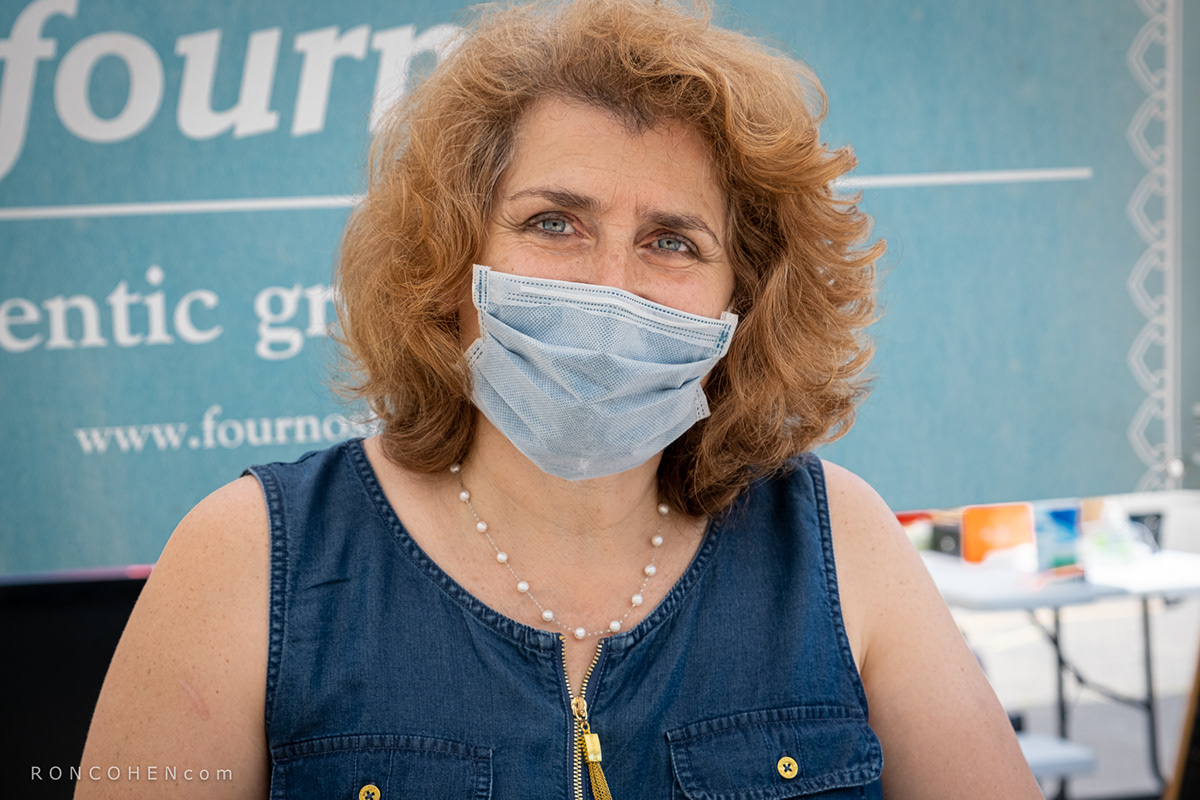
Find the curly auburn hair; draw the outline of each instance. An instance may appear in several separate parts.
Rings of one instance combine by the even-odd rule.
[[[742,318],[729,351],[710,375],[705,389],[712,413],[665,450],[659,469],[662,496],[676,508],[695,516],[719,513],[756,477],[784,468],[790,457],[846,433],[867,390],[862,374],[873,352],[863,330],[875,319],[875,263],[885,243],[865,244],[871,223],[850,198],[836,195],[830,183],[857,163],[849,147],[831,151],[817,139],[826,96],[807,67],[744,36],[711,25],[705,1],[537,0],[515,7],[485,9],[443,62],[385,117],[373,143],[368,193],[347,224],[337,270],[343,350],[350,370],[342,389],[365,400],[382,422],[383,451],[398,465],[418,472],[437,472],[466,457],[473,440],[476,414],[458,333],[457,305],[469,292],[471,266],[482,249],[495,187],[513,155],[515,133],[524,112],[541,98],[556,97],[604,109],[637,133],[673,120],[692,126],[708,146],[727,202],[729,253],[735,276],[732,310]]]

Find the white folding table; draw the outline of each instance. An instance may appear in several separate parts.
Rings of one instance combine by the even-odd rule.
[[[935,552],[922,552],[923,561],[948,605],[975,611],[998,611],[1048,609],[1053,611],[1053,626],[1045,632],[1055,650],[1057,669],[1058,740],[1023,737],[1022,747],[1039,777],[1062,775],[1058,798],[1066,798],[1066,775],[1084,770],[1086,753],[1069,741],[1067,706],[1064,691],[1064,677],[1069,671],[1080,685],[1093,688],[1109,698],[1141,709],[1148,718],[1148,751],[1152,773],[1161,785],[1166,785],[1159,764],[1149,609],[1149,598],[1200,594],[1200,554],[1162,550],[1132,562],[1090,565],[1085,579],[1047,581],[1043,577],[996,565],[968,563],[958,557]],[[1145,697],[1127,697],[1089,681],[1063,655],[1060,612],[1062,607],[1118,598],[1136,598],[1141,600],[1145,690]]]

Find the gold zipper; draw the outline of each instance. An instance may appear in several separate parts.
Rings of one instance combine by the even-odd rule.
[[[595,800],[612,800],[609,790],[600,765],[601,759],[601,750],[598,735],[591,732],[588,717],[586,694],[588,682],[601,654],[604,640],[598,641],[594,657],[585,674],[578,698],[571,691],[566,660],[566,638],[560,634],[560,639],[562,643],[563,673],[567,687],[573,719],[573,775],[575,800],[584,800],[582,769],[586,759],[592,784],[592,793]]]

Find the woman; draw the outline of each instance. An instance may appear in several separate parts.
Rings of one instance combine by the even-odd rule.
[[[869,221],[829,186],[854,160],[817,142],[821,90],[803,67],[673,5],[629,0],[534,4],[488,15],[391,118],[375,145],[370,192],[348,226],[339,267],[344,337],[361,395],[383,422],[382,434],[285,464],[260,467],[201,502],[173,534],[133,614],[100,699],[82,766],[143,765],[139,780],[81,780],[77,796],[388,797],[742,797],[1040,797],[1002,712],[911,547],[883,502],[855,475],[802,454],[850,426],[869,350],[860,334],[872,318],[873,263],[882,246],[862,247]],[[228,780],[183,780],[183,769],[231,770]],[[146,781],[146,766],[176,767],[172,784]]]

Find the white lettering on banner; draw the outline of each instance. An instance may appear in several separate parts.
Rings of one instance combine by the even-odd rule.
[[[180,338],[191,344],[202,344],[210,342],[217,338],[222,332],[222,327],[217,325],[205,330],[200,330],[193,325],[191,314],[192,303],[199,302],[205,307],[211,309],[215,308],[219,301],[218,296],[212,291],[200,289],[185,294],[176,305],[173,318],[174,327]]]
[[[158,291],[145,296],[143,302],[147,309],[148,315],[148,331],[145,344],[170,344],[173,340],[166,331],[165,312],[165,297],[163,291]],[[151,286],[156,287],[161,285],[165,277],[162,269],[157,265],[152,265],[145,274],[145,279]]]
[[[298,284],[290,288],[278,286],[268,287],[259,292],[254,301],[254,309],[259,322],[257,329],[258,339],[255,348],[256,355],[265,360],[283,360],[293,357],[302,349],[305,337],[319,337],[328,335],[327,310],[334,298],[332,288],[322,285],[316,285],[305,288]],[[280,325],[291,321],[298,312],[302,293],[306,301],[308,321],[306,329]]]
[[[158,451],[177,450],[182,446],[187,428],[186,423],[165,423],[138,425],[75,429],[74,434],[81,449],[86,454],[102,454],[106,452],[110,444],[115,442],[118,452],[142,452],[148,442],[152,441]]]
[[[58,15],[74,17],[77,10],[77,0],[34,0],[16,18],[8,39],[0,41],[0,60],[4,64],[0,87],[0,178],[8,173],[19,156],[24,144],[32,102],[37,60],[53,58],[57,50],[56,40],[41,39],[41,31],[48,18]]]
[[[295,137],[318,132],[324,129],[328,102],[330,95],[334,65],[339,58],[349,57],[362,61],[366,55],[370,27],[363,25],[339,34],[337,27],[329,27],[298,35],[295,39],[294,50],[304,56],[291,133]]]
[[[118,142],[132,137],[143,130],[156,115],[162,100],[164,81],[162,64],[156,52],[142,39],[125,33],[101,33],[82,40],[64,57],[55,79],[55,107],[62,122],[76,136],[87,141],[102,143]],[[129,74],[129,88],[124,108],[112,118],[104,119],[95,114],[90,102],[89,93],[92,71],[100,59],[114,55],[124,62]]]
[[[72,430],[76,441],[83,455],[100,455],[111,453],[171,452],[183,449],[233,449],[245,446],[257,447],[270,445],[313,444],[338,442],[353,436],[368,436],[378,431],[378,423],[356,421],[335,413],[320,417],[314,414],[247,419],[221,418],[221,405],[212,405],[205,411],[200,424],[200,436],[186,437],[188,423],[160,423],[80,428]]]
[[[60,296],[47,299],[42,304],[49,314],[49,338],[46,343],[46,349],[66,349],[75,347],[75,342],[68,337],[66,312],[69,307],[76,308],[80,313],[83,329],[83,335],[79,343],[81,347],[102,347],[108,343],[100,334],[99,312],[95,302],[87,295],[76,295],[69,298]]]
[[[22,332],[17,329],[38,324],[42,321],[42,314],[33,302],[21,297],[9,298],[0,303],[0,349],[12,353],[28,352],[44,341],[46,350],[106,347],[109,341],[102,334],[102,322],[99,304],[90,296],[78,294],[68,297],[60,295],[46,299],[41,303],[48,319],[48,339],[40,332]],[[168,327],[165,293],[161,290],[143,294],[130,291],[126,281],[120,281],[104,301],[111,311],[110,337],[116,346],[126,348],[142,345],[168,345],[175,341]],[[196,303],[210,310],[218,305],[219,297],[207,288],[187,292],[175,305],[171,317],[175,335],[189,344],[203,344],[213,341],[224,331],[220,324],[200,329],[192,317]],[[145,281],[152,289],[161,286],[166,278],[161,266],[153,265],[145,273]],[[79,319],[80,337],[72,338],[70,321],[73,317]],[[133,309],[137,309],[138,325],[145,332],[134,332]]]
[[[372,48],[380,52],[380,62],[374,94],[370,125],[372,130],[376,129],[384,111],[402,97],[407,89],[407,80],[410,63],[421,53],[430,53],[440,58],[448,54],[455,41],[460,29],[453,25],[444,24],[431,27],[416,36],[414,26],[407,25],[375,33],[372,39]]]
[[[17,297],[9,299],[0,304],[0,347],[9,352],[24,352],[34,348],[42,341],[43,337],[39,332],[23,338],[16,335],[12,330],[13,326],[36,324],[40,319],[40,313],[36,305],[26,299]]]
[[[83,37],[67,51],[57,69],[54,84],[54,109],[65,128],[82,140],[100,143],[122,142],[144,131],[159,113],[165,91],[163,62],[159,53],[145,40],[129,32],[109,31]],[[437,24],[419,32],[412,24],[372,32],[363,24],[340,33],[334,26],[296,34],[292,49],[303,57],[291,130],[293,138],[323,131],[334,69],[338,60],[365,61],[368,49],[379,53],[369,125],[374,130],[386,108],[407,91],[409,69],[422,55],[443,59],[461,30],[453,24]],[[235,139],[277,131],[280,113],[270,108],[283,30],[279,26],[250,33],[237,102],[227,110],[213,110],[212,96],[223,30],[216,29],[178,36],[173,52],[184,59],[176,118],[179,132],[190,139],[203,140],[229,132]],[[75,18],[80,0],[33,0],[18,14],[7,39],[0,40],[0,179],[7,175],[19,158],[26,139],[36,80],[37,61],[56,58],[57,40],[42,37],[43,28],[51,17]],[[88,98],[94,66],[108,56],[122,60],[129,74],[129,90],[123,108],[111,119],[97,116]]]
[[[269,108],[282,29],[275,28],[254,32],[250,37],[243,70],[238,102],[231,109],[216,113],[210,105],[221,35],[221,30],[213,30],[182,37],[177,40],[175,53],[185,58],[177,117],[178,129],[192,139],[208,139],[232,129],[234,138],[269,132],[278,126],[279,114]]]
[[[109,310],[107,325],[99,301],[85,294],[59,295],[43,300],[39,306],[27,298],[15,297],[0,301],[0,350],[22,354],[43,345],[46,350],[107,347],[110,341],[120,349],[148,345],[171,345],[178,340],[195,345],[207,344],[221,336],[225,329],[219,323],[200,328],[194,317],[196,305],[210,311],[219,306],[220,298],[210,289],[194,289],[177,300],[169,317],[165,291],[134,292],[124,279],[102,300]],[[306,338],[328,337],[330,325],[335,321],[335,292],[329,285],[317,284],[306,287],[296,283],[293,287],[273,286],[258,291],[252,305],[258,321],[254,353],[263,360],[278,361],[292,358],[302,350]],[[162,287],[166,276],[162,267],[152,264],[143,277],[151,288]],[[302,325],[287,325],[302,313]],[[43,331],[32,327],[45,323]]]

